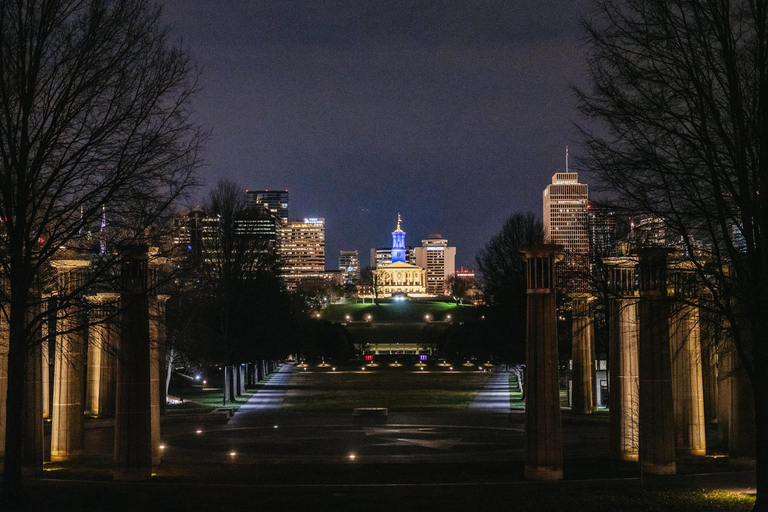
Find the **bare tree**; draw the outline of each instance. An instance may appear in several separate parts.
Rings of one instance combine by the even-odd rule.
[[[25,357],[29,349],[40,343],[40,324],[51,311],[41,312],[40,281],[48,277],[49,264],[63,246],[90,254],[94,261],[88,274],[90,282],[110,275],[119,256],[118,248],[133,242],[152,243],[152,225],[159,224],[170,205],[192,185],[202,134],[188,119],[188,101],[196,85],[189,60],[182,49],[170,43],[168,31],[159,25],[160,11],[146,0],[60,0],[0,3],[0,217],[3,221],[0,239],[0,273],[4,282],[2,300],[9,331],[4,490],[8,497],[21,491]],[[89,285],[88,279],[65,289],[52,307],[64,308]]]
[[[238,363],[242,346],[254,334],[251,323],[254,312],[244,311],[247,301],[255,293],[253,286],[258,284],[256,279],[261,273],[276,274],[275,241],[266,237],[249,223],[258,212],[246,210],[245,189],[229,179],[221,179],[210,192],[205,210],[207,216],[203,219],[202,256],[198,271],[201,278],[200,297],[204,299],[197,304],[205,309],[199,314],[211,317],[211,321],[207,323],[212,337],[216,340],[221,362],[225,365],[225,379],[223,403],[235,399],[234,390],[228,386],[227,366]]]
[[[768,317],[764,313],[765,291],[768,287],[768,211],[763,203],[768,172],[768,2],[764,0],[646,1],[599,0],[595,17],[584,23],[591,51],[589,62],[591,89],[576,91],[582,111],[590,125],[582,127],[589,156],[588,166],[595,170],[621,207],[649,214],[661,220],[666,230],[678,240],[707,290],[705,306],[728,326],[740,360],[753,385],[758,433],[768,422]],[[768,487],[768,440],[758,434],[756,444],[758,499],[754,510],[768,510],[763,493]]]

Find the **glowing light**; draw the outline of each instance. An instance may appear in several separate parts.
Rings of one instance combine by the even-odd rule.
[[[196,434],[201,434],[202,432],[202,430],[196,430]]]
[[[207,381],[205,380],[203,380],[203,384],[207,384]]]
[[[230,452],[229,455],[233,457],[236,456],[236,452]]]
[[[278,428],[278,425],[274,425],[273,428],[276,429]]]
[[[158,447],[162,450],[164,450],[166,448],[165,445],[161,445]]]
[[[356,454],[350,454],[349,457],[350,459],[354,460],[356,456],[354,455]]]

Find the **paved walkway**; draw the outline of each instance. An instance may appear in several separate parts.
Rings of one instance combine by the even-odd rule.
[[[282,406],[288,387],[292,371],[294,366],[290,364],[284,364],[279,371],[273,374],[270,380],[265,383],[245,404],[241,406],[235,416],[235,418],[247,414],[262,412],[273,412],[279,410]]]
[[[510,393],[509,382],[510,374],[507,372],[495,372],[469,406],[470,410],[498,413],[510,413]]]

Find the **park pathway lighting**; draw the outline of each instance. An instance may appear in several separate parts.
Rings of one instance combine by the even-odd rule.
[[[355,454],[350,454],[349,457],[350,460],[354,460],[356,458]]]
[[[367,316],[366,314],[366,319],[369,323],[372,319],[372,315],[368,314]]]
[[[450,314],[446,315],[447,322],[448,321],[452,320],[451,319],[451,315]]]
[[[276,429],[278,428],[278,425],[274,425],[273,428]]]
[[[349,322],[351,318],[349,314],[348,313],[345,317],[347,322]]]
[[[201,434],[202,432],[202,430],[196,430],[196,434]]]

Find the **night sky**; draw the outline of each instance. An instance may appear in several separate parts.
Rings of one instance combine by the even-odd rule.
[[[513,212],[531,210],[541,216],[542,191],[555,171],[564,169],[566,144],[574,154],[576,116],[569,84],[582,84],[586,50],[578,21],[589,9],[589,0],[498,0],[422,1],[356,0],[344,1],[170,0],[165,3],[164,16],[202,70],[201,89],[195,100],[196,122],[213,131],[205,149],[204,188],[197,192],[198,200],[219,177],[228,176],[250,189],[289,189],[291,218],[326,217],[326,268],[336,268],[339,249],[358,249],[366,266],[370,247],[390,245],[398,211],[402,214],[407,245],[418,245],[429,232],[439,232],[457,247],[457,265],[473,265],[475,255]]]

